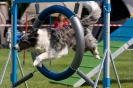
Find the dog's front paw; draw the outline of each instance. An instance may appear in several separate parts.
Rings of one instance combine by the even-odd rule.
[[[33,66],[36,67],[37,66],[42,67],[42,63],[40,59],[38,58],[36,58],[33,63]]]
[[[40,67],[42,67],[42,62],[41,62],[37,65]]]
[[[36,60],[35,62],[34,60],[33,65],[35,68],[37,66],[42,67],[42,63],[40,62],[39,64]]]
[[[100,59],[100,56],[99,55],[95,55],[93,56],[97,59]]]

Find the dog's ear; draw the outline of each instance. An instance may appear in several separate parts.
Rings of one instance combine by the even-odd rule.
[[[31,27],[28,31],[27,33],[30,33],[35,29]]]
[[[37,30],[37,28],[30,28],[28,31],[28,33],[32,33],[32,32]]]
[[[30,44],[30,41],[24,40],[22,41],[28,44]]]
[[[29,38],[33,37],[37,37],[38,35],[37,30],[38,32],[38,29],[34,29],[36,30],[32,30],[29,34],[28,36]]]
[[[39,29],[34,29],[31,33],[31,34],[36,35],[38,30]]]
[[[37,38],[35,37],[30,37],[32,38],[28,38],[30,39],[28,40],[30,45],[33,46],[35,46],[37,41]]]

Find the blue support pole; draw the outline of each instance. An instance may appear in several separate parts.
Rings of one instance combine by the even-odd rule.
[[[107,25],[106,25],[106,10],[105,10],[106,0],[104,0],[104,5],[103,5],[103,17],[104,19],[103,19],[104,27],[103,27],[104,29],[103,29],[103,45],[104,47],[103,47],[103,52],[105,52],[106,49],[106,27]],[[105,79],[106,79],[106,60],[104,60],[104,65],[103,65],[103,88],[105,88],[105,84],[106,84]],[[106,56],[105,57],[106,59],[107,53],[106,53]],[[108,51],[107,52],[108,52]]]
[[[12,15],[11,19],[12,23],[11,21],[12,25],[12,45],[11,43],[12,46],[10,47],[14,46],[16,43],[16,35],[17,31],[16,33],[17,29],[17,3],[15,3],[12,1],[11,15]],[[11,59],[12,63],[12,70],[10,80],[11,78],[11,86],[15,81],[16,83],[17,78],[17,74],[16,69],[17,71],[17,64],[16,66],[17,60],[16,49],[15,51],[12,47],[11,50],[12,48],[12,61]],[[12,88],[14,88],[13,86]]]
[[[110,0],[104,0],[104,33],[103,31],[104,35],[104,51],[107,49],[106,57],[105,58],[103,70],[103,88],[110,88],[110,13],[111,9],[110,4]]]

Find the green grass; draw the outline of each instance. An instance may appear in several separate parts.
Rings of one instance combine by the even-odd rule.
[[[120,55],[115,59],[115,63],[117,70],[121,83],[122,88],[133,88],[133,69],[132,71],[133,63],[133,51],[130,52],[130,64],[129,62],[128,51],[126,51]],[[29,88],[73,88],[70,86],[60,84],[50,83],[48,78],[47,78],[43,76],[38,72],[36,72],[32,78],[27,81]],[[74,56],[74,52],[72,50],[68,55],[63,57],[59,59],[57,59],[52,61],[52,65],[49,64],[49,62],[45,62],[45,64],[50,70],[54,71],[59,72],[65,69],[66,67],[70,65],[71,61],[72,61]],[[22,65],[25,75],[30,73],[30,72],[34,71],[35,68],[32,65],[32,60],[29,52],[27,52],[26,55],[26,62],[24,66],[22,63]],[[10,88],[10,82],[11,64],[11,60],[10,60],[6,71],[2,85],[0,85],[0,88]],[[8,55],[9,50],[7,49],[0,49],[0,56],[1,54],[0,61],[0,77],[7,57]],[[110,69],[111,84],[111,88],[118,88],[114,73],[113,72],[112,65]],[[18,53],[21,64],[23,61],[23,52],[19,53]],[[100,78],[98,85],[99,85],[99,88],[102,88],[102,74],[103,76],[102,72]],[[17,78],[20,79],[22,77],[20,71],[18,67],[17,72]],[[92,88],[86,83],[80,87],[78,88]],[[18,88],[25,88],[24,84],[22,84],[17,87]],[[95,76],[91,78],[94,80],[95,80]],[[129,65],[130,67],[130,75],[129,72]],[[130,78],[127,77],[131,76],[130,77]]]

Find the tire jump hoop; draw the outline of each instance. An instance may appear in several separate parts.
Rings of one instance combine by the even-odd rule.
[[[71,64],[65,71],[57,73],[55,72],[53,72],[49,70],[44,66],[46,65],[42,65],[42,67],[39,67],[37,66],[38,71],[46,77],[53,80],[58,81],[65,79],[69,77],[75,73],[76,70],[77,72],[78,67],[79,67],[83,57],[85,44],[84,43],[84,35],[82,26],[79,20],[72,11],[65,7],[58,5],[54,5],[52,6],[51,6],[43,10],[38,16],[35,21],[33,25],[33,28],[40,28],[42,24],[46,17],[50,15],[51,14],[56,13],[60,13],[64,14],[67,18],[69,18],[70,21],[75,31],[76,35],[76,41],[77,43],[76,48],[76,52],[73,60]],[[11,86],[15,87],[19,85],[25,81],[31,78],[31,76],[32,78],[35,71],[36,73],[36,69],[34,72],[29,74],[16,82]],[[33,61],[37,58],[34,58],[38,55],[37,54],[36,52],[32,52],[31,54]]]
[[[74,74],[78,67],[79,67],[83,57],[85,44],[84,43],[84,35],[82,26],[79,20],[72,11],[65,7],[58,5],[55,5],[51,6],[43,10],[38,16],[38,19],[37,17],[33,25],[33,28],[40,28],[42,24],[46,17],[50,15],[51,14],[56,13],[60,13],[65,15],[70,21],[75,31],[76,35],[76,41],[77,43],[76,48],[76,52],[73,60],[71,64],[65,71],[57,73],[53,72],[49,70],[43,65],[41,66],[43,67],[37,67],[37,68],[40,72],[41,73],[46,77],[50,79],[58,81],[61,80],[65,79],[69,77]],[[32,53],[32,56],[33,60],[34,60],[37,54],[36,53]]]

